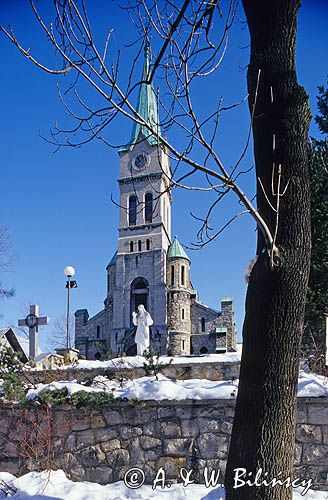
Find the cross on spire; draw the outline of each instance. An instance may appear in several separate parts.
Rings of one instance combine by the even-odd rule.
[[[133,123],[132,133],[131,138],[128,144],[120,149],[120,151],[127,151],[137,142],[141,133],[146,142],[151,145],[157,145],[160,132],[157,101],[155,92],[153,87],[153,83],[146,83],[150,75],[151,55],[150,45],[148,40],[145,45],[144,54],[144,63],[142,77],[141,81],[137,106],[136,111],[153,130],[156,131],[156,135],[152,134],[146,126],[136,122]]]

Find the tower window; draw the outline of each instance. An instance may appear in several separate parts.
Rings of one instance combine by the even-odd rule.
[[[174,284],[174,267],[172,264],[171,269],[171,286],[175,285]]]
[[[138,252],[141,252],[142,246],[141,240],[138,240]]]
[[[145,198],[145,221],[146,223],[150,223],[152,222],[153,214],[153,197],[152,193],[146,193]]]
[[[205,332],[206,330],[206,323],[205,318],[201,318],[201,332]]]
[[[134,249],[133,246],[134,248],[133,241],[130,241],[129,248],[130,246],[130,252],[132,253]]]
[[[181,317],[183,321],[185,318],[185,310],[184,307],[181,311]]]
[[[185,349],[185,339],[182,339],[182,351],[186,350]]]
[[[129,225],[136,225],[137,215],[137,199],[135,195],[131,195],[129,198]]]
[[[97,339],[101,338],[100,337],[100,329],[101,331],[100,325],[97,325],[97,329],[96,334]]]
[[[182,265],[181,268],[181,285],[183,285],[184,287],[185,283],[185,266]]]
[[[146,241],[146,250],[150,250],[150,241],[148,238]]]

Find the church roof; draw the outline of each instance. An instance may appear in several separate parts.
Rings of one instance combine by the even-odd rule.
[[[146,83],[150,73],[150,49],[149,45],[146,45],[145,50],[145,58],[142,76],[142,82],[140,86],[137,108],[137,112],[152,129],[157,131],[159,137],[160,133],[158,114],[158,109],[155,92],[152,83]],[[140,134],[142,134],[146,142],[150,145],[158,145],[158,137],[150,133],[149,129],[145,126],[134,121],[133,125],[131,138],[128,144],[122,147],[119,151],[128,151],[133,145],[137,143]]]
[[[109,266],[115,265],[117,253],[117,250],[113,255],[111,260],[110,261],[108,265]]]
[[[186,259],[190,261],[190,260],[183,248],[179,242],[176,236],[175,236],[173,241],[170,246],[168,252],[168,258],[182,258]]]

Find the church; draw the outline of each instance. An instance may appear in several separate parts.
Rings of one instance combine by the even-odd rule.
[[[120,193],[120,211],[117,248],[107,267],[107,295],[104,301],[104,308],[90,319],[87,308],[75,311],[75,347],[88,359],[100,359],[104,353],[136,355],[135,330],[132,321],[132,312],[137,311],[138,305],[143,304],[153,319],[150,336],[151,348],[162,355],[182,355],[229,352],[236,350],[236,333],[232,298],[226,297],[221,300],[221,310],[217,311],[201,303],[197,292],[192,285],[190,273],[191,261],[176,236],[171,240],[171,221],[170,166],[169,157],[160,141],[160,136],[157,104],[152,84],[141,83],[137,107],[138,114],[155,130],[159,130],[156,135],[150,135],[148,128],[138,123],[133,124],[131,139],[128,144],[119,150],[120,173],[118,181]],[[142,81],[146,82],[150,64],[150,50],[146,47]]]

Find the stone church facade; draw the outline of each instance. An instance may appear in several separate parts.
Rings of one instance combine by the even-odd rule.
[[[171,208],[172,200],[169,187],[170,173],[169,158],[160,142],[160,133],[150,136],[148,128],[134,123],[130,142],[120,150],[120,176],[118,180],[120,191],[120,214],[117,249],[107,267],[107,293],[103,309],[90,319],[87,309],[80,309],[75,312],[75,345],[88,360],[100,358],[105,349],[115,355],[121,353],[133,355],[137,352],[134,340],[135,328],[132,323],[132,312],[137,310],[138,304],[143,304],[152,316],[154,323],[151,329],[151,347],[162,355],[195,354],[234,351],[236,347],[236,336],[233,305],[233,300],[228,297],[221,300],[221,311],[217,311],[202,304],[198,298],[198,294],[191,284],[190,273],[190,260],[176,237],[171,241]],[[137,112],[154,129],[158,129],[158,116],[157,105],[152,85],[143,83],[140,88]],[[146,81],[149,68],[149,54],[146,50],[142,81]]]

